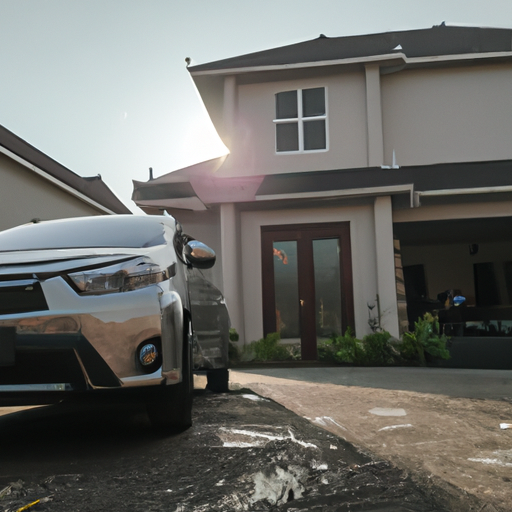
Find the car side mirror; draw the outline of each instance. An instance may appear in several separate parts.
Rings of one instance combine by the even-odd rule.
[[[184,246],[183,253],[188,264],[200,269],[209,269],[215,264],[216,258],[215,251],[203,243],[196,240],[191,240]]]

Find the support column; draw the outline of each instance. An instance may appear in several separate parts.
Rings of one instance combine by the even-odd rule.
[[[383,141],[382,109],[381,102],[380,73],[379,64],[369,64],[365,66],[366,84],[367,129],[368,145],[367,147],[368,163],[369,168],[383,165],[384,152]]]
[[[223,283],[223,291],[229,311],[232,327],[235,328],[242,338],[244,332],[243,309],[241,287],[242,280],[240,258],[240,240],[238,236],[238,222],[235,204],[231,203],[221,204],[220,211],[221,243]]]
[[[236,118],[237,90],[236,76],[227,76],[224,80],[223,109],[223,129],[222,138],[225,145],[230,149],[234,133]]]
[[[381,327],[395,337],[399,338],[399,329],[395,267],[392,218],[392,204],[390,196],[375,197],[374,210],[377,272],[377,291],[379,299],[381,318]]]

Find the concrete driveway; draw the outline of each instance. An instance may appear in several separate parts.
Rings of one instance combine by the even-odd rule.
[[[239,370],[243,373],[251,374],[316,383],[394,390],[410,391],[422,393],[439,394],[454,397],[474,398],[500,400],[505,399],[512,400],[512,370],[486,370],[398,367],[343,367],[292,368],[272,368]]]
[[[458,489],[477,497],[483,505],[482,511],[509,510],[512,502],[512,429],[500,429],[500,423],[512,423],[512,371],[421,368],[368,368],[336,367],[245,369],[230,372],[232,388],[246,387],[283,405],[299,415],[347,440],[363,450],[368,450],[409,471],[418,482],[433,481],[448,491]]]

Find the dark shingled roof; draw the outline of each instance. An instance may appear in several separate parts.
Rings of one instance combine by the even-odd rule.
[[[194,66],[188,68],[191,73],[204,71],[263,66],[292,64],[374,56],[400,52],[411,58],[418,57],[512,51],[512,29],[468,27],[447,26],[443,24],[431,28],[366,35],[339,37],[328,37],[321,35],[319,38],[290,45]],[[401,49],[394,50],[400,44]]]
[[[395,169],[391,169],[376,167],[367,168],[325,171],[315,171],[269,175],[265,177],[257,192],[258,196],[282,194],[320,192],[335,190],[346,190],[409,184],[413,184],[416,191],[436,190],[465,188],[500,187],[512,185],[512,159],[502,161],[449,163],[403,167]]]
[[[37,149],[1,125],[0,126],[0,145],[58,180],[112,211],[119,214],[128,214],[132,213],[115,195],[99,176],[83,178],[73,172]]]
[[[175,183],[163,183],[158,185],[158,187],[145,187],[135,188],[131,198],[135,201],[154,200],[172,198],[174,199],[179,198],[184,198],[195,197],[196,194],[192,186],[189,182],[179,182]]]

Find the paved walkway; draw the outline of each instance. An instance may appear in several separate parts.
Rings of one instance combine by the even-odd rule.
[[[319,368],[262,369],[230,371],[232,388],[248,387],[360,447],[409,470],[420,481],[434,481],[449,491],[454,486],[479,498],[485,505],[481,512],[512,511],[512,429],[502,430],[500,423],[512,423],[512,371],[492,370],[467,370],[424,368],[381,368],[323,367]]]

